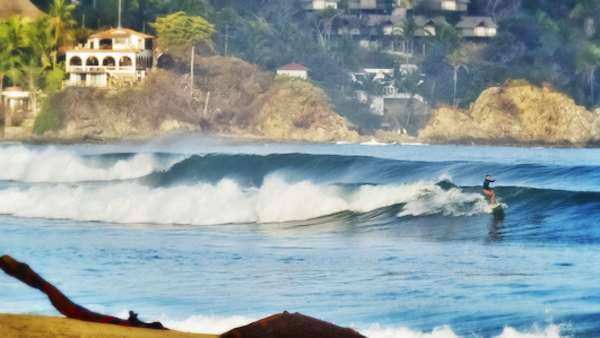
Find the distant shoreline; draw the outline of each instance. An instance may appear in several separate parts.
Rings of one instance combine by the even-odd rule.
[[[130,144],[141,144],[162,139],[176,139],[179,137],[192,136],[196,135],[211,138],[233,140],[237,141],[262,142],[305,144],[321,144],[325,145],[346,144],[360,144],[369,145],[369,143],[375,143],[378,145],[427,145],[450,146],[479,146],[525,148],[550,148],[565,149],[600,148],[600,141],[590,141],[582,144],[560,143],[556,143],[552,144],[540,141],[534,142],[523,142],[515,140],[502,140],[463,138],[454,140],[430,139],[419,139],[417,136],[409,140],[391,140],[387,139],[383,140],[378,139],[374,136],[364,136],[364,139],[360,141],[338,141],[322,142],[312,141],[272,139],[259,137],[252,137],[248,135],[241,136],[228,134],[218,134],[199,132],[184,132],[174,131],[172,132],[160,135],[137,136],[118,138],[64,138],[40,136],[38,137],[29,137],[18,139],[4,139],[0,140],[0,144],[52,145],[95,145],[129,143]]]

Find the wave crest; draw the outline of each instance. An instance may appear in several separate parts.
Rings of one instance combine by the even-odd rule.
[[[456,188],[444,190],[432,182],[420,182],[398,185],[362,185],[356,188],[338,185],[321,185],[306,181],[289,183],[279,177],[271,176],[258,188],[244,188],[233,180],[224,179],[215,184],[204,183],[191,186],[179,186],[159,188],[152,188],[133,182],[121,182],[107,186],[73,185],[60,184],[52,186],[45,185],[26,188],[10,188],[0,191],[0,214],[12,215],[18,217],[28,217],[121,223],[204,225],[239,223],[275,223],[306,220],[344,212],[364,213],[396,205],[401,207],[398,217],[442,214],[449,216],[467,216],[486,211],[483,196],[463,192]]]
[[[162,163],[152,155],[140,154],[119,160],[106,166],[101,159],[97,161],[101,163],[88,163],[81,157],[73,153],[52,148],[47,148],[40,152],[29,149],[23,146],[0,148],[0,180],[36,183],[43,182],[55,183],[62,182],[109,181],[133,179],[146,176],[156,171],[166,170],[181,159],[172,160]]]

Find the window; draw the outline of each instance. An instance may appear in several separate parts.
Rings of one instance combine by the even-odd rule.
[[[80,66],[82,65],[82,61],[80,57],[76,56],[75,56],[71,58],[69,62],[70,66]]]
[[[442,9],[444,10],[448,10],[453,11],[457,10],[457,5],[455,1],[449,1],[443,0],[442,3]]]

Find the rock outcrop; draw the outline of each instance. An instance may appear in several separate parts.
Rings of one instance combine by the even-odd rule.
[[[598,139],[600,134],[600,115],[587,111],[583,106],[577,106],[572,99],[547,87],[541,88],[526,84],[514,86],[490,88],[484,91],[470,109],[464,111],[446,107],[438,108],[425,128],[419,132],[419,137],[422,141],[437,143],[471,141],[478,143],[501,145],[536,145],[581,146]]]
[[[343,141],[357,141],[361,139],[357,132],[349,130],[347,120],[336,113],[332,110],[327,96],[322,90],[303,80],[289,80],[275,85],[266,93],[265,97],[259,105],[260,107],[255,119],[256,123],[256,130],[260,136],[270,139],[283,140],[300,140],[318,142]]]

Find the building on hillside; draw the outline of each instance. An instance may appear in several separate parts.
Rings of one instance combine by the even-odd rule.
[[[435,10],[448,11],[462,12],[466,12],[468,9],[469,0],[431,0],[430,3],[431,9]]]
[[[301,0],[302,7],[306,10],[322,10],[328,8],[332,8],[336,9],[338,8],[338,4],[341,0]]]
[[[461,21],[455,26],[459,31],[463,38],[490,38],[495,36],[497,32],[497,25],[493,21],[491,17],[468,17],[464,16],[466,17],[461,17]]]
[[[412,4],[407,0],[347,0],[347,8],[351,13],[368,14],[390,14],[398,9],[412,9]]]
[[[4,127],[11,127],[15,124],[19,124],[20,123],[15,123],[14,119],[18,116],[23,117],[27,116],[31,111],[29,103],[30,99],[30,91],[24,91],[19,87],[7,87],[2,93],[1,97],[4,110]]]
[[[414,16],[415,23],[418,28],[414,35],[418,37],[435,36],[436,34],[435,26],[445,24],[447,23],[445,16],[439,16],[431,18],[424,16]]]
[[[18,15],[22,18],[28,18],[32,20],[36,20],[41,18],[45,14],[37,8],[30,0],[0,0],[0,22],[5,21],[9,17],[16,15]]]
[[[308,71],[309,69],[297,63],[291,63],[280,67],[276,69],[276,74],[279,75],[287,75],[287,76],[300,78],[306,80],[308,79]]]
[[[371,112],[376,115],[384,116],[386,111],[390,111],[389,105],[393,105],[396,100],[407,100],[411,98],[411,95],[403,92],[394,85],[393,81],[387,80],[394,75],[394,69],[367,68],[359,72],[352,73],[351,77],[359,88],[364,88],[366,81],[378,82],[381,87],[381,93],[376,95],[367,92],[363,89],[358,89],[355,93],[357,100],[363,103],[369,103]],[[398,70],[403,74],[411,73],[419,71],[417,65],[413,64],[401,64]],[[419,95],[415,95],[412,98],[422,103],[426,101]]]
[[[66,77],[65,86],[91,86],[100,87],[133,85],[143,80],[153,66],[153,36],[120,27],[91,35],[84,46],[78,46],[66,52]]]

